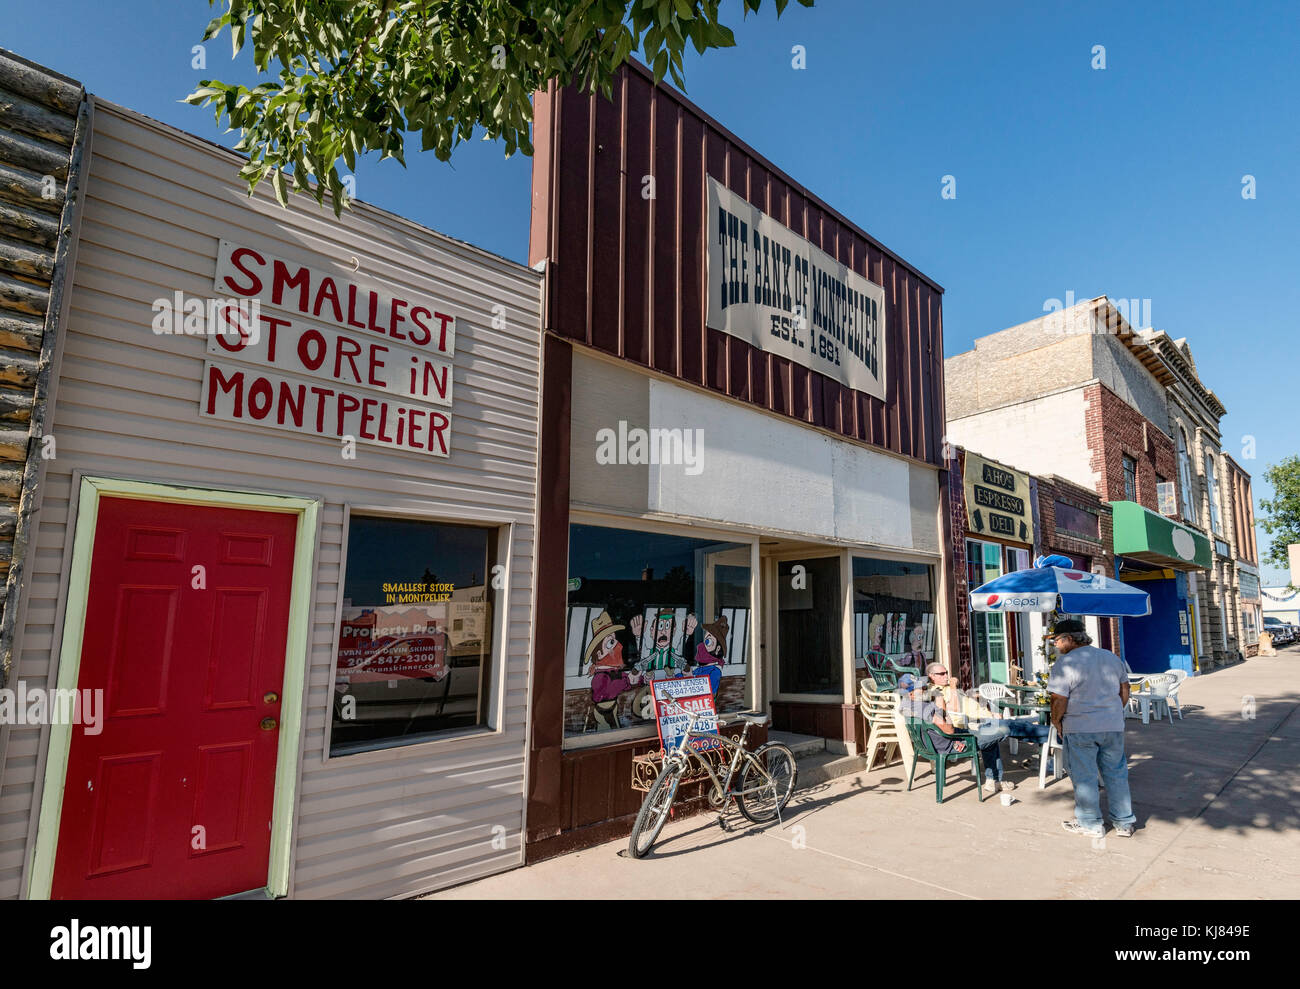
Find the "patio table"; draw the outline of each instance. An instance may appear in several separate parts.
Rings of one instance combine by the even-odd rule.
[[[1150,714],[1151,702],[1159,696],[1152,689],[1142,690],[1132,689],[1130,693],[1130,701],[1136,701],[1141,708],[1140,715],[1142,723],[1146,726],[1150,721]],[[1138,717],[1139,715],[1126,710],[1126,717]]]
[[[1023,693],[1033,693],[1042,691],[1041,686],[1034,684],[1004,684],[1008,689]]]
[[[1025,702],[1015,702],[1005,699],[998,702],[1001,707],[1011,710],[1021,712],[1021,716],[1028,717],[1032,716],[1041,718],[1041,715],[1051,710],[1049,706]]]

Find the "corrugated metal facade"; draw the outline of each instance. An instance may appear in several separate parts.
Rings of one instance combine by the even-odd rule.
[[[538,593],[529,784],[528,857],[530,861],[628,833],[641,797],[629,787],[632,756],[657,746],[655,739],[626,740],[589,748],[565,748],[562,713],[570,503],[579,501],[571,475],[573,428],[591,429],[574,412],[588,383],[576,369],[584,346],[627,362],[627,366],[706,389],[723,400],[733,399],[856,442],[910,459],[920,485],[933,484],[925,502],[936,506],[943,486],[943,399],[942,288],[908,265],[767,161],[668,86],[655,86],[646,68],[631,62],[614,82],[612,100],[555,85],[536,95],[530,262],[546,262],[545,364],[538,541]],[[708,327],[707,188],[710,177],[885,291],[885,401]],[[855,731],[850,704],[812,705],[820,734],[852,740]],[[951,565],[951,541],[933,508],[921,524],[936,535],[932,543],[899,547],[928,554],[938,545],[946,571]],[[583,505],[587,509],[637,517],[642,511]],[[688,512],[692,521],[717,520],[703,512]],[[762,500],[739,488],[736,501]],[[764,445],[760,427],[753,438],[755,451]]]
[[[551,261],[545,327],[565,338],[857,440],[942,467],[943,401],[942,289],[749,148],[669,86],[655,87],[645,67],[632,63],[615,81],[612,101],[554,85],[537,95],[530,262]],[[885,288],[887,398],[884,402],[707,326],[706,176],[715,179],[856,272]],[[643,197],[646,175],[654,178],[654,197]]]
[[[340,221],[303,199],[282,211],[266,191],[249,200],[236,175],[240,160],[229,152],[102,102],[96,107],[88,193],[53,425],[59,448],[43,483],[24,626],[19,630],[20,672],[31,688],[53,683],[76,502],[73,472],[322,498],[318,538],[290,893],[298,897],[382,897],[407,895],[486,875],[520,864],[532,621],[540,363],[538,274],[362,204]],[[211,298],[218,238],[256,244],[281,256],[347,274],[358,260],[359,279],[444,300],[458,318],[451,458],[432,458],[366,445],[351,463],[339,459],[338,442],[199,417],[205,339],[156,336],[149,330],[152,300],[180,292]],[[441,513],[513,528],[504,668],[493,672],[501,697],[499,731],[325,760],[346,505],[438,518]],[[14,729],[0,795],[0,896],[16,897],[36,826],[28,822],[41,777],[47,730]],[[505,326],[493,325],[496,305],[504,306]]]

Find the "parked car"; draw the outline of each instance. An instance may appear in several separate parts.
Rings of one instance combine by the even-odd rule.
[[[1270,633],[1276,646],[1286,645],[1295,641],[1300,634],[1300,629],[1293,625],[1284,622],[1280,619],[1273,616],[1264,616],[1262,630]]]

